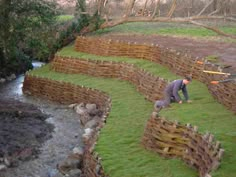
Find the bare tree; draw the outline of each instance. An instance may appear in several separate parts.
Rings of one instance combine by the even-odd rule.
[[[145,0],[145,1],[142,11],[142,15],[143,17],[146,9],[146,8],[148,0]]]
[[[202,15],[205,10],[214,2],[216,1],[214,0],[212,0],[208,2],[205,6],[197,15],[198,16]]]
[[[123,17],[127,17],[130,16],[135,3],[135,0],[126,0],[126,2],[127,6],[126,11]]]
[[[169,17],[170,19],[173,14],[176,8],[177,2],[177,0],[173,0],[172,5],[167,15],[168,19]]]
[[[236,38],[236,36],[227,34],[214,27],[209,26],[196,21],[203,20],[222,20],[236,21],[236,20],[233,16],[229,16],[230,14],[230,4],[231,0],[210,0],[206,3],[203,1],[198,1],[190,0],[192,1],[186,0],[178,1],[178,5],[176,0],[168,0],[170,9],[163,13],[163,15],[157,14],[157,9],[159,8],[163,10],[163,6],[160,5],[162,1],[158,0],[152,1],[152,7],[148,7],[148,0],[138,1],[137,4],[143,2],[141,9],[143,14],[145,9],[153,9],[153,11],[149,18],[142,15],[138,16],[132,16],[132,11],[136,3],[136,0],[125,0],[125,14],[119,18],[108,20],[108,19],[100,25],[100,29],[112,27],[123,23],[134,22],[173,22],[177,23],[182,22],[187,22],[195,25],[200,26],[213,31],[220,35],[233,38]],[[191,9],[195,8],[195,12],[197,8],[199,10],[199,5],[203,5],[203,6],[196,15],[190,16],[189,9],[189,2],[191,5]],[[99,9],[104,10],[108,7],[104,6],[109,2],[106,0],[96,0],[100,2]],[[185,16],[178,16],[177,10],[181,12],[185,11]],[[103,3],[103,9],[100,8]],[[174,12],[176,17],[173,17]],[[123,0],[119,0],[120,3]],[[169,7],[166,4],[165,7]],[[179,6],[179,8],[176,7]],[[111,1],[113,0],[108,0]]]
[[[160,0],[156,0],[155,3],[155,5],[153,13],[151,17],[153,19],[155,16],[157,11],[158,5],[159,7]]]

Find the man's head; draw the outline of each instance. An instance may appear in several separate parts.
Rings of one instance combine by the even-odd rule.
[[[183,79],[183,83],[186,85],[189,84],[192,80],[192,78],[188,76],[187,76]]]

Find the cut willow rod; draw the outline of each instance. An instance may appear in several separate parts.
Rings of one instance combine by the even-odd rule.
[[[203,72],[207,73],[216,74],[226,75],[231,76],[236,76],[236,74],[226,73],[222,72],[212,71],[203,70]]]

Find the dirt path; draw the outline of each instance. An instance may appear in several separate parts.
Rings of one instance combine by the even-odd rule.
[[[208,41],[206,40],[202,41],[193,39],[176,37],[165,36],[149,35],[131,35],[109,34],[105,34],[104,37],[117,40],[136,42],[142,44],[144,43],[149,44],[157,44],[161,46],[162,47],[175,49],[176,50],[185,51],[189,53],[194,57],[204,58],[208,56],[216,57],[218,61],[217,63],[228,67],[223,70],[226,72],[236,73],[236,43],[229,43],[213,41]]]

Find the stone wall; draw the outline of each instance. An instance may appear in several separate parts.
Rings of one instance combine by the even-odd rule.
[[[183,76],[190,75],[195,79],[199,80],[207,85],[210,92],[219,102],[223,104],[232,111],[236,113],[236,82],[232,81],[215,85],[210,84],[211,81],[225,79],[223,75],[210,74],[204,73],[203,70],[219,71],[223,70],[221,68],[202,59],[194,58],[189,55],[171,49],[165,48],[161,48],[157,45],[144,45],[133,43],[129,43],[120,41],[116,41],[93,37],[77,37],[75,45],[75,50],[82,52],[90,53],[103,56],[124,56],[149,60],[160,64],[168,67],[171,71],[175,73]],[[204,64],[198,64],[200,60]]]

